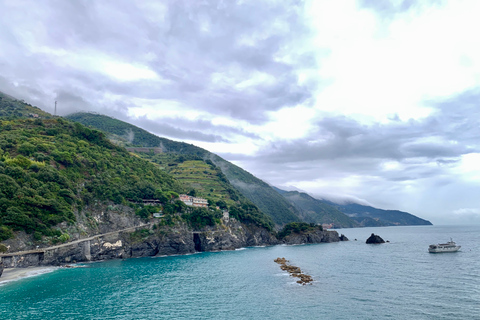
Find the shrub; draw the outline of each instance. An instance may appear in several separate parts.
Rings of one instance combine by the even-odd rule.
[[[10,229],[6,226],[0,226],[0,241],[3,241],[8,239],[12,237],[13,237],[13,233],[11,229]]]

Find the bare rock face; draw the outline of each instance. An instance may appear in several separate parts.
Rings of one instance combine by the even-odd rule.
[[[0,260],[0,278],[3,273],[4,268],[3,261]]]
[[[371,235],[366,241],[367,244],[378,244],[385,243],[385,241],[379,236],[372,233]]]

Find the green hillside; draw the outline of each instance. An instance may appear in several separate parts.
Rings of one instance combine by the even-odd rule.
[[[323,201],[334,206],[359,223],[359,225],[363,227],[382,226],[396,226],[419,225],[433,225],[430,221],[422,219],[409,213],[396,210],[385,210],[354,203],[342,204],[337,204],[327,201]]]
[[[284,191],[276,188],[277,191],[285,197],[290,203],[296,207],[299,214],[303,221],[310,223],[323,224],[333,224],[333,228],[341,228],[356,227],[360,225],[355,221],[336,208],[312,197],[307,194],[296,191]]]
[[[17,231],[24,231],[32,236],[32,241],[68,241],[68,234],[62,234],[60,223],[71,225],[76,223],[75,212],[80,211],[85,207],[99,202],[117,204],[133,207],[141,218],[147,218],[159,209],[143,207],[142,200],[158,200],[170,223],[185,222],[195,228],[220,223],[221,212],[215,208],[216,202],[208,209],[194,209],[188,208],[176,198],[179,194],[187,191],[181,180],[177,181],[174,177],[154,163],[133,155],[124,148],[115,145],[106,138],[104,133],[61,118],[53,119],[26,119],[0,120],[0,241],[13,237]],[[237,201],[219,202],[224,209],[228,206],[231,216],[245,223],[253,223],[273,231],[273,224],[267,216],[261,213],[255,205],[242,197]],[[183,162],[188,171],[192,171],[192,163],[205,171],[209,168],[201,166],[204,162]],[[228,190],[228,184],[220,185],[214,182],[207,186],[216,187],[222,191]]]
[[[219,168],[231,184],[242,194],[251,201],[263,212],[270,216],[278,227],[290,222],[300,221],[295,208],[267,184],[239,167],[206,150],[187,143],[173,141],[168,139],[158,137],[140,128],[116,119],[103,115],[88,113],[76,113],[66,117],[70,119],[106,132],[111,140],[128,147],[141,147],[150,148],[144,152],[139,152],[138,148],[129,149],[140,155],[158,163],[162,162],[164,158],[159,152],[189,156],[195,159],[209,160]]]
[[[113,144],[99,131],[89,129],[80,124],[57,118],[48,120],[34,119],[0,120],[0,239],[4,240],[12,235],[12,231],[24,230],[28,233],[37,232],[37,237],[54,235],[59,233],[51,228],[62,222],[75,223],[74,210],[96,201],[110,201],[118,204],[141,199],[150,199],[163,192],[182,192],[181,186],[172,177],[149,162],[133,156],[124,149]]]
[[[7,95],[0,92],[0,118],[8,119],[23,118],[53,118],[49,113],[45,112],[38,108],[22,101],[13,98]]]

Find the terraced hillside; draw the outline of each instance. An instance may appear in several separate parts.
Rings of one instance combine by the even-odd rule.
[[[157,163],[169,170],[165,165],[168,165],[168,160],[163,155],[158,153],[158,147],[166,154],[176,155],[180,161],[182,159],[178,156],[183,156],[184,160],[191,159],[210,161],[218,167],[230,183],[240,193],[255,204],[260,210],[270,216],[279,228],[289,222],[296,222],[301,221],[294,206],[293,206],[270,186],[266,183],[241,168],[206,150],[187,143],[178,142],[156,136],[140,128],[124,122],[104,115],[88,113],[76,113],[68,116],[67,118],[106,132],[111,140],[121,144],[126,147],[133,147],[138,150],[137,147],[149,148],[149,152],[136,152],[142,157]]]

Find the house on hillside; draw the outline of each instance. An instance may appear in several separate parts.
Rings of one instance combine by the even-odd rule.
[[[184,194],[180,194],[179,197],[182,202],[189,206],[200,207],[208,207],[208,200],[203,198],[194,197]]]

